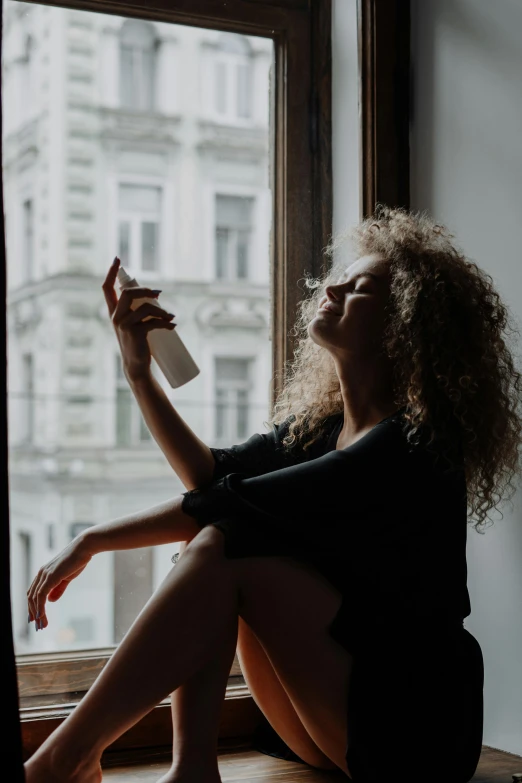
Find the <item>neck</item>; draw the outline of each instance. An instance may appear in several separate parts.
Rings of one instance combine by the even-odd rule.
[[[395,402],[391,372],[389,362],[376,362],[374,358],[366,363],[358,358],[357,363],[345,362],[341,365],[336,362],[336,367],[340,382],[344,412],[344,422],[341,432],[342,436],[349,438],[371,427],[397,410],[399,406]]]

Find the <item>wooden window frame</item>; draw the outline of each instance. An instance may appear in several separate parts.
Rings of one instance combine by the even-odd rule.
[[[271,96],[270,163],[273,199],[273,226],[271,254],[271,337],[273,344],[273,378],[270,403],[271,409],[280,388],[283,369],[292,358],[294,344],[289,334],[302,293],[297,283],[305,274],[320,275],[329,265],[322,252],[331,237],[333,200],[332,177],[331,38],[332,0],[226,0],[120,0],[30,0],[35,3],[271,37],[274,43],[275,78]],[[359,62],[360,170],[360,217],[371,214],[377,202],[409,207],[409,0],[352,0],[357,3]],[[74,673],[78,690],[85,692],[112,654],[112,649],[40,656],[37,661],[21,655],[16,669],[11,634],[3,644],[7,662],[4,671],[10,680],[10,711],[15,744],[21,730],[24,759],[30,755],[75,706],[67,702],[47,707],[37,706],[19,709],[16,699],[16,676],[20,695],[38,696],[38,688],[34,686],[36,672],[50,675],[66,689]],[[108,748],[103,761],[108,765],[124,753],[154,754],[157,750],[168,753],[172,736],[170,708],[164,701]],[[250,735],[262,716],[244,683],[236,654],[230,673],[220,730],[220,746]],[[4,618],[10,621],[9,532],[5,524],[2,556]],[[3,412],[4,431],[3,446],[4,519],[9,519],[7,460],[7,408]],[[6,303],[5,274],[1,279]],[[3,202],[0,219],[3,232]]]

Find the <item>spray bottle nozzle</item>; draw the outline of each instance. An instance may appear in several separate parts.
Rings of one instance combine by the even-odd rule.
[[[120,266],[117,273],[117,278],[120,288],[131,282],[133,279],[126,271],[122,266]]]

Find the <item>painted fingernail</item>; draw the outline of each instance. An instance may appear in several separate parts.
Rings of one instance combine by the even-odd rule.
[[[151,291],[154,296],[158,296],[162,291],[162,289],[151,289]]]
[[[36,615],[36,616],[37,621],[40,617],[40,613],[39,611]]]
[[[38,628],[38,624],[35,620],[35,627],[37,633],[39,629]]]
[[[115,266],[119,261],[118,257],[115,257],[112,263],[113,266]]]
[[[28,615],[28,623],[32,622],[31,621],[31,617],[29,613]]]

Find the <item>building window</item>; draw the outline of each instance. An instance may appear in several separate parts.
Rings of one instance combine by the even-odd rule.
[[[124,375],[121,356],[117,353],[116,358],[116,409],[115,413],[116,429],[116,446],[121,447],[128,447],[151,442],[152,437],[139,408],[133,398],[132,392]]]
[[[221,195],[216,195],[216,224],[215,239],[216,279],[231,280],[247,279],[249,275],[249,261],[251,242],[252,226],[253,198]]]
[[[34,219],[33,202],[30,198],[23,202],[22,215],[23,247],[23,255],[24,277],[26,281],[32,280],[34,275]]]
[[[252,114],[251,100],[252,92],[252,69],[251,48],[248,39],[244,36],[232,33],[223,33],[220,37],[214,62],[212,90],[214,97],[214,113],[218,119],[226,121],[244,120],[250,118]]]
[[[121,107],[144,111],[154,109],[155,103],[156,57],[158,43],[153,25],[144,21],[127,19],[122,25],[120,33],[120,97]]]
[[[249,429],[248,424],[248,409],[251,384],[250,379],[250,358],[226,358],[216,357],[215,362],[215,438],[231,443],[247,437]]]
[[[119,218],[119,256],[124,266],[135,272],[153,273],[159,271],[159,250],[162,192],[161,187],[125,184],[119,184],[118,210]]]

